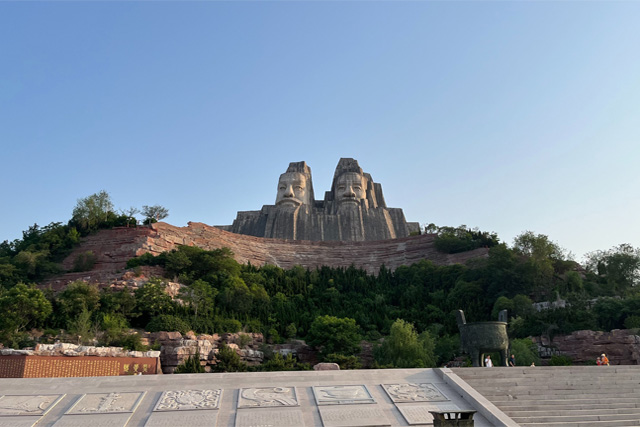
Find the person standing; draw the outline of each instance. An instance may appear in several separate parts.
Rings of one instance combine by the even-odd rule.
[[[491,356],[489,355],[487,355],[484,361],[485,363],[485,367],[493,367],[493,362],[492,364]]]

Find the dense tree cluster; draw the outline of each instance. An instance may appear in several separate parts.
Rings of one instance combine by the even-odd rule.
[[[499,310],[509,309],[511,338],[524,339],[529,336],[563,334],[580,329],[640,328],[640,250],[627,245],[590,254],[585,270],[547,236],[526,232],[516,238],[512,247],[499,242],[496,235],[466,228],[431,227],[448,252],[461,248],[488,247],[488,256],[465,265],[438,266],[426,260],[391,271],[382,266],[376,275],[354,267],[306,269],[299,266],[286,270],[270,265],[260,267],[238,264],[229,249],[207,250],[184,246],[156,257],[149,254],[130,260],[127,267],[135,271],[143,265],[163,266],[165,277],[154,278],[138,290],[101,290],[78,280],[56,295],[39,290],[33,285],[43,277],[60,271],[59,262],[86,232],[130,221],[130,215],[115,216],[108,198],[101,193],[80,200],[72,220],[66,226],[58,223],[42,228],[34,226],[23,233],[23,239],[0,244],[0,313],[0,340],[7,346],[28,345],[33,335],[26,332],[36,327],[43,332],[42,341],[63,331],[69,340],[139,348],[137,335],[128,333],[130,327],[154,331],[167,329],[203,333],[226,332],[263,332],[271,343],[301,337],[317,348],[322,359],[339,363],[344,367],[357,367],[361,338],[378,345],[374,353],[379,366],[432,366],[445,363],[458,354],[459,345],[454,310],[463,309],[469,322],[495,319]],[[296,369],[296,362],[275,355],[264,365],[270,369]],[[533,302],[565,300],[564,307],[537,310]],[[176,299],[164,291],[168,279],[183,284]],[[529,341],[518,341],[514,348],[523,358],[531,358]],[[91,268],[91,254],[84,254],[75,267],[80,270]],[[230,353],[225,363],[232,369],[243,369]],[[167,213],[155,210],[156,219]]]

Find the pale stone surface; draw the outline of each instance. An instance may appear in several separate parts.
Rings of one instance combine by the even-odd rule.
[[[438,401],[446,401],[450,400],[433,384],[427,383],[415,384],[417,383],[405,383],[403,384],[383,384],[384,389],[394,403],[403,402],[415,402]]]
[[[254,411],[246,410],[239,410],[236,416],[235,427],[304,427],[305,425],[302,413],[300,410],[281,410],[277,411],[269,410],[258,410]]]
[[[5,395],[0,398],[0,416],[21,415],[36,415],[41,416],[45,414],[62,399],[63,395],[58,394],[54,395]]]
[[[0,416],[0,427],[32,427],[40,420],[40,416]]]
[[[260,415],[255,421],[265,420],[269,411],[289,415],[294,411],[300,411],[291,424],[319,427],[323,425],[319,408],[379,408],[391,426],[409,426],[399,411],[398,405],[416,405],[416,403],[394,404],[383,389],[382,384],[425,383],[434,384],[457,405],[466,409],[464,401],[460,396],[463,392],[453,391],[433,369],[386,369],[381,370],[304,371],[294,372],[227,373],[85,378],[52,378],[0,379],[0,390],[11,390],[14,395],[65,394],[67,395],[41,418],[36,426],[69,425],[88,427],[123,425],[128,420],[127,427],[142,427],[149,421],[161,425],[218,426],[231,427],[246,414],[254,413]],[[115,413],[111,412],[64,415],[85,394],[100,394],[104,396],[113,393],[140,393],[146,393],[133,413]],[[153,411],[163,392],[179,390],[202,390],[221,389],[219,409],[203,410]],[[257,406],[237,409],[241,389],[270,389],[275,387],[295,389],[299,407],[267,407]],[[365,405],[316,405],[313,387],[334,387],[346,384],[366,387],[371,396],[378,403]],[[478,414],[474,418],[476,427],[489,427],[486,416]],[[204,424],[199,421],[208,419],[212,422]],[[274,425],[285,425],[282,419]],[[247,425],[260,425],[248,421]],[[301,412],[303,423],[299,422]],[[33,417],[21,416],[25,419]]]
[[[189,426],[197,427],[206,426],[216,426],[218,413],[218,410],[203,410],[199,411],[171,411],[153,412],[144,425],[146,427],[166,427]]]
[[[317,371],[330,370],[340,370],[340,366],[336,363],[330,363],[322,362],[324,363],[319,363],[313,366],[313,369]]]
[[[435,405],[404,405],[402,406],[398,406],[398,409],[409,425],[416,425],[433,424],[433,416],[428,412],[430,411],[439,410]]]
[[[218,409],[222,393],[222,389],[208,389],[206,390],[174,390],[166,391],[162,394],[153,411],[174,411],[195,410]]]
[[[133,392],[112,392],[110,393],[92,393],[83,395],[66,413],[67,415],[76,414],[103,413],[133,412],[140,402],[145,393]]]
[[[53,426],[56,427],[125,427],[127,424],[132,414],[130,413],[114,413],[112,414],[66,415],[59,419]]]
[[[240,390],[238,402],[238,408],[269,407],[295,406],[299,405],[295,389],[294,387],[263,387],[259,388],[244,388]]]
[[[379,408],[375,407],[320,407],[319,409],[324,427],[348,427],[371,426],[391,426],[390,422],[383,411]]]
[[[347,385],[345,386],[314,386],[313,389],[317,404],[321,405],[362,404],[375,403],[375,400],[365,385]]]

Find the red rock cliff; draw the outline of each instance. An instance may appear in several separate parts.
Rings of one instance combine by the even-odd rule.
[[[470,259],[487,256],[487,249],[483,248],[457,254],[444,254],[436,250],[434,244],[435,236],[431,234],[379,241],[359,242],[332,242],[268,239],[231,233],[202,223],[191,223],[186,227],[177,227],[163,222],[154,224],[151,228],[120,228],[102,231],[86,238],[62,264],[70,270],[76,256],[82,252],[93,251],[96,256],[96,264],[92,272],[70,273],[48,281],[44,284],[58,288],[73,280],[79,279],[96,282],[103,282],[124,270],[128,259],[147,253],[155,255],[171,250],[180,245],[196,246],[208,250],[229,247],[238,263],[258,265],[271,264],[287,269],[297,264],[307,268],[316,268],[324,265],[334,267],[347,267],[351,265],[362,268],[370,273],[377,273],[381,265],[393,270],[402,265],[409,265],[426,258],[439,265],[464,263]]]

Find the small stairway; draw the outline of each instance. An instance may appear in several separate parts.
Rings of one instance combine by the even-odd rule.
[[[452,371],[521,426],[566,426],[570,427],[623,426],[640,426],[640,366],[569,366],[565,367],[535,367],[453,368]]]

